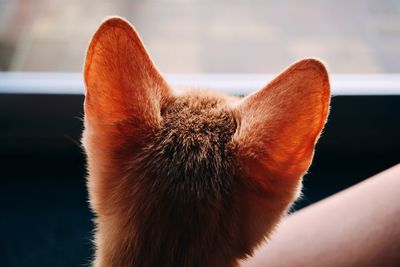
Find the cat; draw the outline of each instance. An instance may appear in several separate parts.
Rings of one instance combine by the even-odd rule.
[[[112,17],[103,22],[92,39],[87,51],[84,69],[85,89],[83,145],[87,157],[88,171],[87,185],[91,207],[96,217],[94,266],[237,266],[240,259],[248,257],[266,239],[299,194],[302,178],[312,161],[315,146],[329,114],[330,90],[327,72],[323,64],[314,59],[306,59],[295,63],[262,89],[243,98],[227,95],[211,90],[192,89],[177,91],[171,89],[151,60],[134,28],[122,18]]]

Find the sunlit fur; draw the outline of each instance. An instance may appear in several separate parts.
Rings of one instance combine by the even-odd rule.
[[[238,259],[251,255],[254,248],[266,239],[297,195],[301,184],[301,179],[311,163],[315,145],[327,118],[330,97],[328,77],[324,66],[316,60],[308,59],[296,63],[259,91],[244,98],[231,97],[211,90],[172,90],[153,64],[136,32],[130,24],[121,18],[112,18],[105,21],[95,34],[87,51],[84,73],[86,87],[85,110],[85,128],[82,141],[87,157],[89,175],[87,181],[91,206],[96,216],[95,244],[96,250],[94,266],[236,266]]]

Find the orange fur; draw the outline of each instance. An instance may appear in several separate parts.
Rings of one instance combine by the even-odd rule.
[[[88,187],[91,206],[96,215],[95,266],[235,266],[238,259],[246,257],[268,236],[297,195],[301,184],[301,179],[311,163],[316,142],[323,128],[328,114],[330,97],[328,76],[323,65],[314,59],[303,60],[293,65],[260,91],[241,99],[210,91],[188,90],[178,94],[172,90],[155,67],[133,27],[122,18],[112,18],[105,21],[95,34],[87,51],[84,73],[86,87],[85,110],[85,128],[82,141],[88,160]]]

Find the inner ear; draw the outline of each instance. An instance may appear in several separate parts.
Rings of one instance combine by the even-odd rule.
[[[108,123],[117,122],[128,119],[134,121],[138,127],[153,127],[159,123],[161,107],[171,93],[169,87],[151,60],[134,28],[126,21],[120,18],[114,17],[103,22],[92,39],[87,51],[84,69],[84,76],[86,88],[85,101],[85,117],[89,120]]]

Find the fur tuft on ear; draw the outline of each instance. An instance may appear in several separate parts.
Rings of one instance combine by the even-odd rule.
[[[86,88],[85,107],[85,116],[88,121],[107,124],[120,122],[128,119],[143,129],[156,126],[160,120],[160,111],[161,107],[168,97],[170,92],[169,87],[152,62],[135,30],[128,22],[121,18],[115,17],[105,20],[95,34],[88,48],[84,69],[84,76]]]
[[[260,91],[248,96],[242,100],[237,108],[240,115],[240,127],[235,137],[238,151],[239,159],[246,168],[250,176],[265,188],[268,188],[272,177],[277,177],[291,179],[298,181],[308,168],[312,159],[316,142],[325,124],[329,110],[330,96],[330,90],[327,72],[323,64],[315,59],[307,59],[295,63]]]

